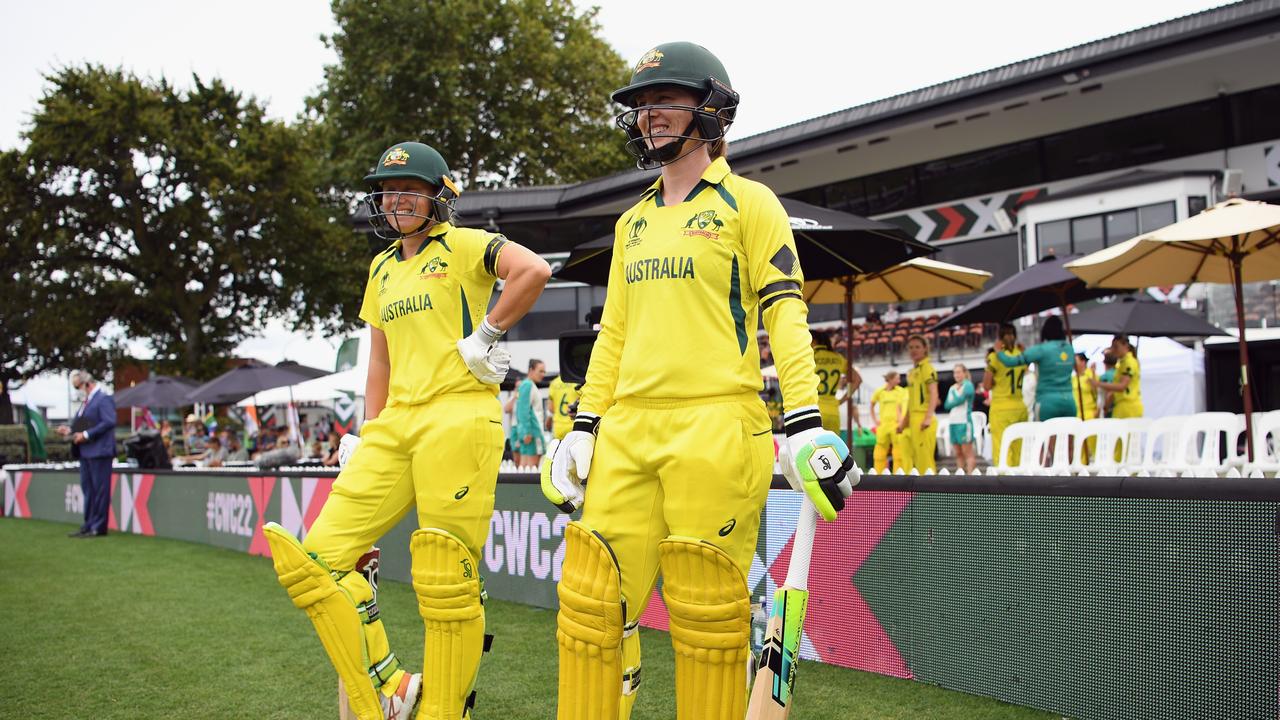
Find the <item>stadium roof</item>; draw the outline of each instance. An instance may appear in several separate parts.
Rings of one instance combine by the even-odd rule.
[[[1280,0],[1252,0],[1215,8],[857,106],[754,135],[733,143],[734,158],[740,161],[784,151],[858,131],[927,110],[964,103],[1002,92],[1025,91],[1027,86],[1048,83],[1059,86],[1077,71],[1099,70],[1101,66],[1142,64],[1154,54],[1162,56],[1190,51],[1187,46],[1222,41],[1218,36],[1235,31],[1266,32],[1259,21],[1280,19]],[[503,212],[524,213],[553,212],[633,193],[638,188],[651,183],[657,172],[635,170],[573,184],[480,191],[464,194],[459,200],[458,211],[466,217],[482,217],[487,208],[500,208]]]

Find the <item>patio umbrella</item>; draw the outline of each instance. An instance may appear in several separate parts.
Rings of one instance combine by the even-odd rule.
[[[1183,221],[1159,229],[1089,255],[1071,263],[1068,269],[1093,286],[1116,288],[1128,288],[1195,282],[1231,283],[1234,290],[1239,338],[1240,372],[1249,459],[1253,461],[1252,410],[1242,292],[1243,283],[1280,278],[1280,206],[1233,197]]]
[[[293,385],[303,381],[330,374],[330,371],[304,366],[292,361],[285,361],[275,365],[246,365],[235,368],[190,391],[187,396],[187,401],[220,404],[236,402],[257,392],[277,387]]]
[[[1079,333],[1092,333],[1157,337],[1208,336],[1228,334],[1213,325],[1170,304],[1126,296],[1120,301],[1097,306],[1072,315],[1070,319],[1073,329]]]
[[[142,407],[175,408],[190,404],[187,395],[199,384],[195,381],[177,376],[154,375],[146,380],[116,393],[114,399],[118,407]]]
[[[871,303],[891,303],[969,293],[979,290],[991,276],[989,272],[942,262],[923,257],[916,257],[875,273],[850,275],[839,278],[807,281],[802,292],[808,304],[827,304],[843,302],[847,336],[851,340],[845,344],[845,354],[848,367],[853,368],[852,333],[852,307],[854,302]],[[846,398],[847,414],[852,417],[853,397],[851,392]]]
[[[867,274],[885,269],[910,259],[935,253],[937,249],[914,239],[898,226],[816,206],[787,198],[779,198],[788,214],[803,274],[808,279],[831,279],[853,274]],[[554,274],[558,279],[574,281],[600,286],[607,284],[614,240],[613,236],[605,236],[573,248],[563,267]]]

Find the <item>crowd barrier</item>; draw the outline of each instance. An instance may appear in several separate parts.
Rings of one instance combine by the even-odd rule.
[[[1247,478],[1151,478],[867,475],[837,522],[818,524],[810,582],[811,598],[802,653],[803,658],[931,683],[1087,720],[1276,718],[1280,709],[1280,480]],[[260,527],[274,520],[303,537],[331,491],[333,473],[125,472],[113,475],[110,526],[115,531],[182,539],[260,555],[270,553]],[[482,563],[490,596],[553,608],[567,518],[542,499],[533,474],[502,475]],[[3,474],[5,516],[79,523],[83,502],[75,469],[8,467]],[[753,596],[768,596],[784,578],[800,499],[775,477],[749,579]],[[410,515],[381,540],[383,577],[409,581],[408,540],[415,523]],[[649,627],[666,628],[665,612],[656,591],[642,620]]]

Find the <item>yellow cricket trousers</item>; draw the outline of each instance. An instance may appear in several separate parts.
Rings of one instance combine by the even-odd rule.
[[[992,440],[992,456],[994,465],[999,465],[1003,450],[1002,440],[1005,429],[1010,425],[1028,420],[1028,412],[1025,404],[1018,402],[1005,405],[996,404],[991,407],[989,418],[989,424]],[[1016,441],[1013,449],[1013,458],[1012,462],[1017,463],[1021,446],[1021,441]]]
[[[584,504],[583,523],[603,537],[615,554],[621,573],[621,590],[626,601],[627,623],[636,620],[643,611],[655,585],[659,568],[658,542],[671,535],[699,538],[722,549],[733,559],[746,578],[755,553],[761,513],[772,477],[773,448],[770,418],[756,393],[685,400],[621,399],[601,419]]]
[[[913,468],[922,474],[929,470],[936,471],[935,454],[936,449],[938,420],[935,416],[929,426],[923,430],[920,426],[926,416],[924,412],[909,413],[907,435],[911,449],[910,454]]]
[[[911,465],[909,441],[906,434],[897,432],[897,423],[882,422],[876,429],[876,444],[874,450],[874,466],[877,472],[884,472],[887,468],[887,462],[891,451],[893,459],[895,471],[900,468],[907,473],[910,469]]]
[[[360,556],[416,505],[419,527],[443,529],[457,537],[477,559],[481,557],[493,509],[496,483],[504,439],[499,402],[491,392],[450,393],[421,404],[389,407],[362,426],[360,447],[333,485],[332,492],[303,543],[306,550],[315,553],[335,571],[350,571]]]

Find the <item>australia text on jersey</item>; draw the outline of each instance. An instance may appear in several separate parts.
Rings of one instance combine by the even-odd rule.
[[[433,308],[429,294],[423,293],[387,303],[380,308],[380,321],[385,324],[404,316]]]
[[[671,279],[696,279],[693,257],[674,257],[650,258],[633,261],[625,266],[626,282],[630,284],[648,280]]]

